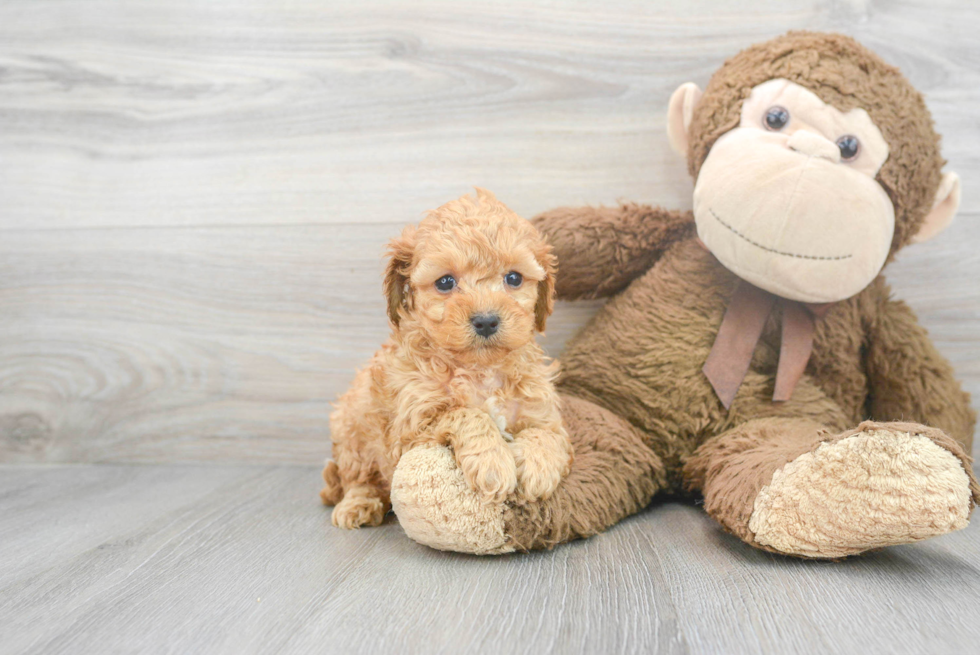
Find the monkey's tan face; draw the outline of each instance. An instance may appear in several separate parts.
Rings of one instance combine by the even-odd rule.
[[[699,237],[726,268],[760,288],[793,300],[818,303],[842,300],[859,292],[871,282],[886,262],[894,231],[894,210],[891,200],[874,178],[890,152],[886,141],[863,108],[842,113],[805,88],[779,78],[757,86],[743,104],[740,125],[716,140],[700,170],[694,192],[694,213]]]

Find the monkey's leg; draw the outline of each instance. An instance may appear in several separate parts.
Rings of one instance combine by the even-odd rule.
[[[479,496],[470,489],[449,450],[441,446],[422,446],[405,453],[396,468],[392,483],[392,502],[400,523],[410,538],[434,548],[481,554],[494,554],[551,547],[562,542],[593,535],[646,506],[664,483],[664,468],[659,458],[645,445],[641,434],[627,422],[610,412],[586,401],[563,395],[563,420],[574,450],[574,458],[569,474],[547,500],[532,502],[482,503]]]
[[[812,420],[793,418],[752,419],[703,443],[683,469],[688,488],[703,491],[706,511],[729,531],[751,545],[774,552],[810,558],[838,558],[881,547],[917,541],[963,528],[980,494],[968,457],[956,441],[938,429],[907,423],[862,422],[856,429],[834,434]]]

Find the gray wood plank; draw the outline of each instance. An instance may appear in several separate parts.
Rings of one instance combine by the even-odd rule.
[[[382,246],[401,226],[338,225],[144,230],[128,229],[8,233],[0,245],[0,313],[0,459],[8,461],[184,461],[189,460],[315,462],[327,455],[329,404],[389,334],[381,288]],[[554,352],[599,306],[596,302],[561,306],[544,341]]]
[[[400,229],[396,224],[217,228],[124,229],[10,232],[0,243],[0,324],[0,461],[194,461],[314,463],[327,454],[329,403],[348,386],[354,372],[387,337],[388,329],[380,287],[383,243]],[[980,266],[973,244],[980,238],[980,221],[968,214],[935,242],[910,249],[889,272],[899,296],[908,299],[974,394],[980,393],[980,291],[971,272]],[[592,316],[602,302],[560,303],[543,343],[552,355]]]
[[[830,29],[853,33],[903,69],[930,98],[952,167],[968,172],[980,170],[974,108],[980,98],[980,68],[973,45],[980,9],[969,1],[880,3],[798,0],[791,2],[700,1],[571,3],[472,3],[373,1],[346,5],[303,2],[216,3],[182,0],[159,6],[101,0],[49,4],[20,0],[0,4],[0,167],[1,229],[47,229],[84,226],[393,222],[408,219],[407,207],[434,207],[477,183],[498,191],[521,213],[566,203],[609,202],[621,197],[680,206],[691,201],[685,170],[668,149],[662,118],[671,90],[688,79],[703,84],[724,59],[746,45],[791,29]],[[977,181],[966,179],[968,208],[980,210]]]
[[[346,533],[330,526],[328,510],[318,505],[315,467],[149,466],[0,466],[0,651],[9,653],[170,652],[250,653],[267,652],[682,653],[973,652],[980,637],[980,543],[977,526],[925,543],[894,548],[837,563],[797,561],[753,550],[721,531],[698,507],[674,503],[657,504],[600,536],[545,552],[488,559],[431,551],[407,539],[393,518],[378,528]]]

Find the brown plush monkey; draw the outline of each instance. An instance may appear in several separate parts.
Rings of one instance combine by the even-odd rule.
[[[905,245],[931,237],[949,223],[958,207],[959,185],[955,174],[942,175],[937,136],[921,96],[898,71],[846,36],[797,32],[751,47],[726,62],[702,92],[692,84],[682,86],[671,99],[668,126],[672,146],[685,154],[696,182],[693,213],[629,204],[614,208],[557,209],[534,219],[559,255],[558,296],[565,299],[611,297],[591,323],[569,344],[563,357],[563,417],[576,450],[572,472],[554,496],[544,502],[485,505],[476,501],[445,448],[424,448],[406,454],[396,470],[391,497],[408,536],[433,547],[479,553],[498,553],[545,547],[598,532],[647,505],[656,493],[700,492],[708,513],[746,543],[770,551],[805,557],[833,558],[938,535],[964,527],[980,493],[969,462],[975,415],[953,372],[905,304],[894,299],[879,270]]]

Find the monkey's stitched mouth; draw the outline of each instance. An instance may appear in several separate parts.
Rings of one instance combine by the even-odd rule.
[[[820,256],[808,255],[786,252],[765,246],[751,239],[721,219],[712,208],[708,208],[709,212],[719,223],[741,239],[752,245],[765,251],[784,256],[813,260],[835,261],[844,260],[850,258],[852,254],[836,256]]]

